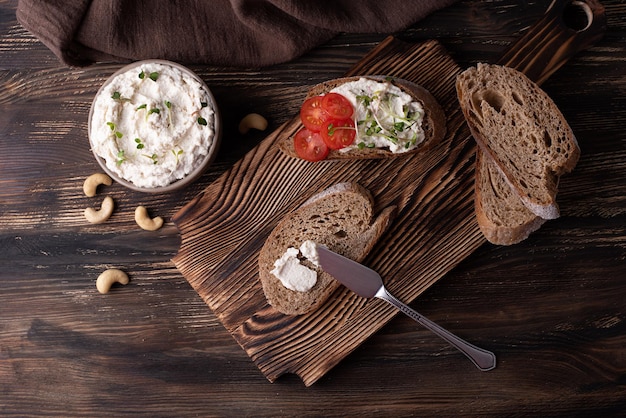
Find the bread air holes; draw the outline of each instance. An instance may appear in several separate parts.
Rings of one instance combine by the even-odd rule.
[[[347,237],[347,232],[343,230],[339,230],[334,233],[334,235],[336,238],[343,239]]]
[[[482,109],[482,104],[483,102],[492,108],[498,113],[501,113],[504,104],[506,100],[498,91],[488,89],[486,90],[474,92],[472,96],[471,103],[473,110],[478,114],[481,119],[483,118]]]
[[[512,94],[512,98],[514,102],[521,106],[525,105],[524,104],[524,102],[519,94],[515,91],[513,91]]]
[[[544,130],[543,135],[543,140],[546,147],[546,148],[550,148],[552,144],[552,139],[550,135],[547,131],[548,130]]]

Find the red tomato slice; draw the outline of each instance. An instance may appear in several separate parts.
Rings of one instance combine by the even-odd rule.
[[[295,150],[299,157],[308,161],[315,162],[325,159],[329,152],[329,148],[328,147],[322,138],[319,132],[313,132],[306,128],[303,128],[296,133],[294,137],[294,144]]]
[[[352,144],[355,140],[356,132],[352,119],[343,119],[341,120],[332,120],[328,121],[320,132],[323,139],[327,146],[331,149],[336,150],[344,148]]]
[[[336,93],[328,93],[323,96],[322,101],[322,107],[328,114],[330,118],[337,119],[346,119],[351,117],[354,111],[353,107],[351,103],[347,98],[340,94]]]
[[[300,117],[303,124],[306,128],[313,132],[319,132],[328,118],[327,114],[322,107],[322,96],[316,96],[305,100],[300,110]]]

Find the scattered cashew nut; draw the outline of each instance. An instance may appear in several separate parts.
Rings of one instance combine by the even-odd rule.
[[[239,131],[241,134],[245,134],[252,128],[263,131],[267,128],[268,124],[267,120],[259,114],[255,113],[250,113],[241,120],[239,124]]]
[[[97,187],[101,184],[104,184],[108,186],[112,185],[112,179],[107,175],[103,173],[96,173],[89,176],[84,182],[83,186],[83,190],[86,196],[91,197],[95,196]]]
[[[119,283],[123,285],[128,284],[129,280],[128,275],[124,272],[118,269],[108,269],[100,274],[96,281],[96,287],[98,291],[102,294],[108,293],[110,289],[114,283]]]
[[[104,222],[112,215],[114,208],[114,203],[113,199],[109,196],[104,198],[104,199],[99,210],[94,209],[90,207],[85,209],[84,214],[85,218],[91,223],[95,224],[99,224]]]
[[[144,230],[153,231],[157,230],[162,227],[164,220],[160,217],[151,218],[148,214],[147,209],[143,206],[138,206],[135,211],[135,220],[138,225]]]

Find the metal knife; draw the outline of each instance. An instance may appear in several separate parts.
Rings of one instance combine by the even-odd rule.
[[[400,301],[386,290],[381,277],[378,273],[352,260],[331,251],[323,245],[316,245],[317,249],[320,267],[348,288],[360,296],[368,298],[376,297],[389,303],[443,339],[463,353],[482,371],[488,371],[496,368],[496,358],[494,353],[475,346],[448,331],[415,311]]]

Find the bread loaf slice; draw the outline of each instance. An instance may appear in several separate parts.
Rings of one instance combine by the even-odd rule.
[[[475,211],[478,224],[483,234],[488,241],[497,245],[510,245],[518,243],[527,238],[530,234],[538,229],[546,220],[532,213],[522,202],[493,164],[492,165],[479,149],[476,156],[475,193]]]
[[[299,248],[305,240],[311,240],[358,262],[363,260],[390,223],[395,207],[385,208],[375,219],[373,212],[373,199],[368,190],[355,183],[340,183],[314,196],[297,209],[283,218],[270,234],[260,252],[258,262],[260,280],[267,300],[276,310],[289,315],[298,315],[312,311],[322,304],[339,285],[334,278],[305,259],[301,263],[317,271],[317,282],[309,291],[301,292],[288,289],[270,272],[274,267],[274,262],[282,256],[289,247]]]
[[[447,128],[445,114],[439,103],[429,91],[414,83],[402,79],[377,75],[379,76],[362,76],[380,82],[389,82],[408,94],[415,100],[421,103],[425,112],[422,124],[426,139],[417,147],[404,153],[394,153],[384,148],[371,148],[344,150],[330,150],[327,160],[348,159],[375,159],[388,158],[420,152],[430,147],[441,140],[444,136]],[[327,93],[336,87],[345,83],[358,80],[363,77],[356,76],[334,79],[314,86],[308,93],[305,99]],[[279,149],[291,157],[299,158],[295,150],[292,136],[281,138],[278,143]]]
[[[548,95],[522,73],[510,68],[496,65],[479,64],[458,75],[456,86],[459,102],[472,134],[484,154],[495,166],[526,207],[535,214],[545,219],[554,219],[560,215],[556,201],[559,176],[572,170],[579,159],[580,151],[575,137],[565,118]]]

